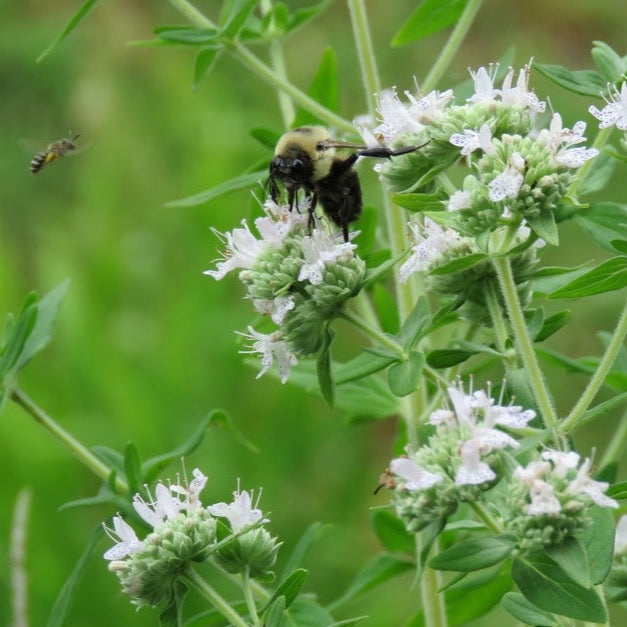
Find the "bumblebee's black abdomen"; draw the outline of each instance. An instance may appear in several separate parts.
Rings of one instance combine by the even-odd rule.
[[[30,162],[30,170],[32,173],[36,173],[40,171],[45,163],[47,158],[48,154],[47,152],[41,152],[36,155]]]
[[[315,188],[318,200],[329,218],[336,224],[342,228],[345,241],[348,241],[348,224],[356,220],[360,215],[362,207],[361,189],[357,173],[354,169],[342,167],[345,162],[337,160],[333,165],[328,175],[316,183]]]

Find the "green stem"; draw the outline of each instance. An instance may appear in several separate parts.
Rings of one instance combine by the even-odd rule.
[[[374,50],[370,33],[365,5],[363,0],[348,0],[348,4],[361,72],[368,110],[372,115],[376,110],[376,93],[380,92],[380,83]]]
[[[355,132],[354,128],[351,123],[324,107],[293,85],[278,73],[263,62],[238,41],[222,41],[226,48],[230,50],[239,61],[263,80],[291,98],[294,102],[330,125],[351,133]],[[187,17],[191,23],[200,28],[216,28],[215,24],[187,0],[170,0],[171,4]]]
[[[425,566],[420,582],[420,591],[422,604],[424,615],[424,624],[429,627],[447,627],[447,620],[444,596],[440,591],[442,584],[442,573]],[[421,534],[416,534],[416,542],[417,558],[419,561],[422,551],[422,538]],[[439,540],[435,540],[432,550],[434,555],[439,551]]]
[[[241,574],[242,586],[244,595],[249,613],[252,623],[255,627],[259,627],[261,624],[258,616],[255,602],[251,586],[251,581],[247,566]]]
[[[598,467],[602,468],[613,462],[617,462],[621,460],[624,454],[624,445],[627,438],[627,412],[625,412],[622,417],[617,428],[614,433],[602,458],[599,462]]]
[[[487,281],[484,286],[484,293],[498,348],[504,354],[506,350],[508,337],[508,333],[504,318],[503,319],[502,311],[493,282]]]
[[[425,79],[421,87],[422,93],[427,93],[434,89],[440,79],[446,70],[460,46],[468,31],[482,3],[482,0],[470,0],[464,10],[444,47],[435,63]]]
[[[528,376],[535,400],[542,414],[544,424],[554,431],[558,425],[558,419],[542,372],[540,368],[524,318],[508,257],[494,257],[493,263],[495,267],[513,331],[523,364]]]
[[[287,72],[282,47],[280,41],[276,38],[272,38],[269,43],[269,53],[272,66],[277,75],[287,82]],[[292,124],[295,118],[296,113],[293,101],[285,92],[279,90],[278,95],[279,106],[281,113],[284,127],[289,128]],[[264,16],[272,10],[272,4],[271,0],[260,0],[260,7],[261,11]]]
[[[23,391],[16,386],[11,393],[11,399],[33,417],[40,425],[74,454],[87,468],[104,481],[109,480],[111,469],[97,458],[83,445],[59,425]],[[117,476],[114,484],[119,493],[128,492],[129,488],[126,482]]]
[[[193,587],[205,598],[226,618],[236,627],[249,627],[249,624],[231,607],[227,601],[223,598],[203,579],[189,566],[185,571],[181,578],[192,587]]]
[[[503,531],[500,526],[492,517],[484,507],[478,502],[471,502],[470,505],[473,510],[481,520],[485,523],[489,530],[495,534],[499,534]]]
[[[352,324],[359,329],[366,335],[398,355],[400,359],[406,361],[408,356],[400,345],[381,331],[371,326],[355,314],[346,310],[339,314],[341,318]]]
[[[627,333],[627,304],[624,308],[611,340],[608,345],[604,354],[600,361],[594,374],[580,398],[562,424],[562,428],[564,432],[570,432],[576,430],[580,424],[583,415],[603,384],[613,364],[624,344]]]

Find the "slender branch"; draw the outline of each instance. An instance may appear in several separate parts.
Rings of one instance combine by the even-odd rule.
[[[32,498],[32,492],[28,489],[21,489],[18,495],[14,510],[11,531],[9,558],[9,563],[11,586],[11,603],[13,618],[12,627],[28,627],[27,608],[27,581],[26,558],[26,548],[27,528]]]
[[[542,414],[544,422],[550,429],[555,429],[558,424],[558,419],[542,372],[540,368],[524,318],[508,257],[494,257],[493,263],[496,270],[512,328],[523,364],[528,374],[530,383],[535,399]]]
[[[377,329],[372,327],[367,323],[355,314],[349,311],[344,311],[340,313],[340,317],[348,322],[349,322],[359,329],[366,335],[398,355],[400,359],[406,361],[408,357],[404,350],[400,345],[387,335]]]
[[[627,412],[625,412],[620,421],[617,428],[614,432],[608,446],[599,462],[599,468],[603,468],[610,463],[620,461],[624,454],[624,445],[627,438]]]
[[[224,598],[220,595],[203,579],[198,575],[194,569],[189,566],[181,577],[182,579],[193,587],[205,598],[226,618],[236,627],[249,627],[249,625],[230,605]]]
[[[580,398],[562,424],[562,429],[566,432],[570,432],[575,430],[580,426],[581,418],[603,384],[613,364],[624,344],[627,333],[627,305],[626,303],[611,340],[608,345],[604,354],[600,361],[594,374],[589,381],[587,386]]]
[[[92,453],[81,443],[66,431],[25,393],[20,388],[16,387],[11,391],[11,399],[19,405],[28,413],[47,431],[73,453],[83,464],[104,481],[108,480],[112,470]],[[114,484],[119,492],[128,492],[129,488],[126,482],[117,476]]]
[[[503,531],[499,524],[495,521],[486,509],[478,502],[471,502],[470,505],[473,510],[481,520],[485,523],[489,530],[496,534],[500,534]]]
[[[216,28],[216,26],[213,22],[191,3],[186,0],[170,0],[171,4],[176,8],[184,15],[186,16],[189,21],[198,27],[203,28]]]
[[[470,0],[464,10],[438,58],[420,87],[425,94],[434,89],[458,50],[466,35],[482,3],[482,0]]]
[[[249,613],[252,623],[255,627],[259,627],[261,624],[258,616],[255,602],[251,586],[251,581],[247,566],[241,574],[242,586],[244,595]]]
[[[424,624],[430,627],[446,627],[447,621],[446,610],[444,596],[440,591],[442,584],[442,573],[425,566],[420,582],[420,591],[424,616]],[[422,538],[421,534],[416,534],[416,548],[417,558],[419,561],[422,551]],[[439,538],[433,544],[432,552],[437,555],[439,548]]]

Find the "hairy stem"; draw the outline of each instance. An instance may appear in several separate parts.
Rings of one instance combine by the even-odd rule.
[[[251,581],[247,566],[241,574],[242,586],[244,595],[251,620],[254,627],[259,627],[261,624],[259,619],[251,585]]]

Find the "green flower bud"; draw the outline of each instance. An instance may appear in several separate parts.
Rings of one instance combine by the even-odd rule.
[[[264,578],[268,576],[275,563],[280,543],[266,530],[262,528],[256,528],[236,538],[219,549],[215,555],[216,561],[230,573],[240,573],[247,570],[251,577]]]

